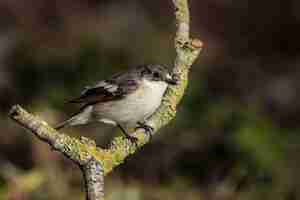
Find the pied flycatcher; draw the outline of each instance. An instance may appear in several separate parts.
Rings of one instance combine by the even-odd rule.
[[[57,125],[56,130],[67,126],[71,126],[85,124],[96,121],[118,126],[129,140],[135,143],[137,139],[134,137],[129,135],[127,131],[128,128],[144,128],[146,133],[151,137],[152,127],[145,124],[147,119],[151,116],[160,105],[163,96],[167,88],[168,84],[176,84],[178,79],[171,75],[163,65],[149,64],[151,65],[142,65],[134,68],[124,73],[122,73],[112,76],[112,78],[98,82],[97,84],[91,87],[87,87],[82,91],[80,96],[69,101],[69,103],[77,103],[82,105],[79,111],[63,122]]]

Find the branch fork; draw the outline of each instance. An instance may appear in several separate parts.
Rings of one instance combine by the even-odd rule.
[[[86,196],[87,200],[104,200],[104,176],[110,172],[117,166],[124,162],[127,157],[148,142],[148,138],[143,129],[136,130],[132,135],[138,139],[137,146],[122,136],[114,138],[109,149],[104,149],[97,147],[95,142],[85,137],[78,139],[58,132],[38,117],[31,114],[18,105],[14,105],[9,113],[9,117],[31,132],[42,141],[49,144],[53,149],[61,153],[78,165],[82,171],[85,180]],[[147,124],[153,127],[153,136],[161,128],[169,123],[176,115],[176,108],[183,96],[187,86],[189,69],[198,56],[202,48],[202,42],[197,39],[189,39],[189,12],[187,0],[172,0],[175,7],[175,13],[177,28],[175,39],[175,47],[177,55],[174,64],[173,72],[178,78],[179,84],[175,86],[170,86],[167,91],[160,107],[151,117],[148,121]]]

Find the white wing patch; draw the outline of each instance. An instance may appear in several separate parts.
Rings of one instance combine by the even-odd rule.
[[[107,83],[104,81],[102,81],[98,83],[93,87],[104,87]]]
[[[95,88],[100,87],[104,88],[106,90],[111,93],[113,93],[117,91],[118,89],[118,85],[109,83],[105,81],[102,81],[100,82],[94,86]],[[92,87],[86,87],[85,90],[87,90],[91,88]],[[85,92],[84,90],[83,93]]]
[[[114,84],[106,84],[105,86],[104,84],[104,89],[105,89],[110,92],[112,93],[117,91],[118,90],[118,86]]]

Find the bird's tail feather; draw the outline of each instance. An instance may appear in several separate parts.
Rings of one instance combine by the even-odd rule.
[[[69,124],[72,119],[72,118],[69,119],[64,121],[54,126],[55,129],[58,130],[59,130],[69,125]]]
[[[53,127],[57,130],[64,128],[64,127],[76,125],[83,124],[87,123],[90,119],[90,115],[92,110],[92,106],[83,106],[79,111],[75,113],[68,119],[60,123]]]
[[[68,119],[62,122],[61,122],[55,126],[53,127],[57,130],[58,130],[68,126],[75,125],[76,123],[75,124],[77,116],[78,115],[81,113],[76,113],[74,114]]]

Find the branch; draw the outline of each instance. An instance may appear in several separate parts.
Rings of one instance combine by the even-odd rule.
[[[84,176],[88,200],[103,200],[103,192],[104,181],[103,177],[113,170],[117,166],[124,162],[125,158],[134,153],[139,148],[149,141],[143,129],[140,129],[131,134],[138,138],[138,145],[136,146],[124,137],[118,137],[114,138],[109,149],[98,148],[93,140],[83,137],[77,139],[58,132],[38,117],[25,111],[20,105],[14,105],[9,114],[10,117],[26,129],[29,130],[41,140],[49,144],[55,150],[61,153],[80,166]],[[151,118],[146,123],[154,128],[153,134],[156,134],[158,130],[169,123],[176,116],[176,108],[183,96],[188,82],[188,75],[190,67],[198,56],[202,46],[201,40],[189,38],[189,12],[187,0],[173,0],[175,11],[177,30],[175,38],[175,47],[177,55],[175,59],[173,73],[178,77],[179,85],[169,87],[159,108]]]
[[[90,160],[89,164],[85,165],[82,169],[83,175],[84,175],[86,194],[86,199],[89,200],[97,200],[104,199],[104,178],[103,171],[102,167],[98,161],[94,159],[93,159],[91,160]]]

